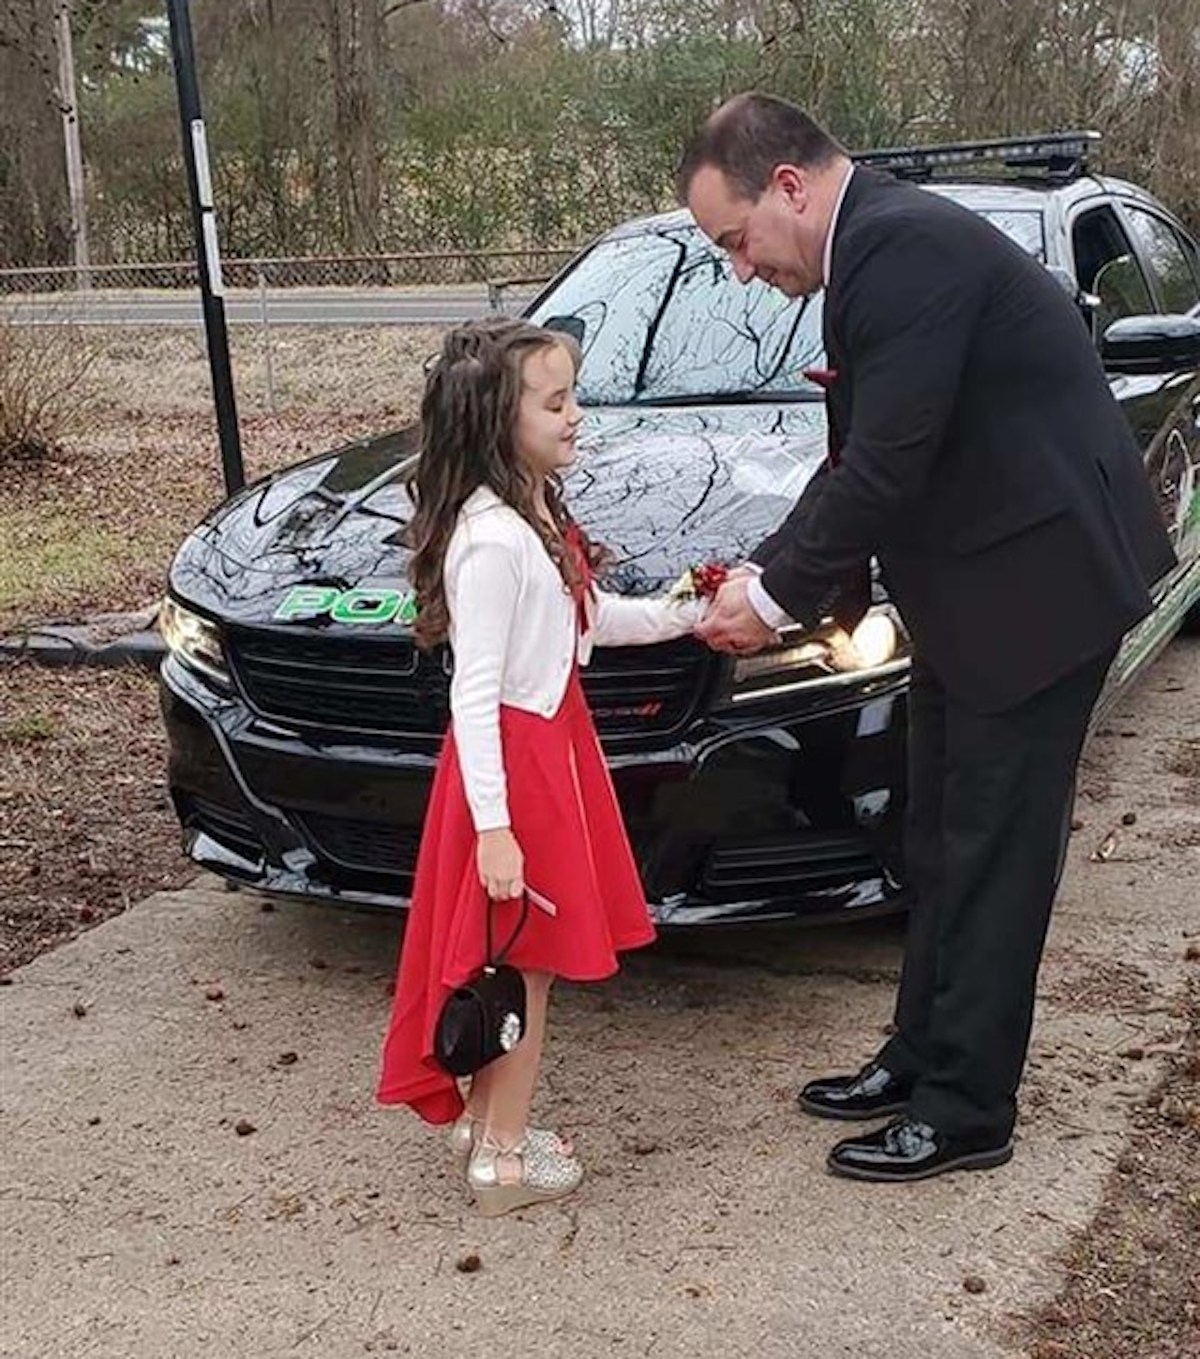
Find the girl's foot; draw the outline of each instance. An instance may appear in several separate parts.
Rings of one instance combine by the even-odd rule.
[[[451,1126],[447,1136],[447,1141],[453,1156],[463,1164],[467,1162],[481,1130],[482,1121],[475,1118],[468,1112],[464,1112]],[[543,1146],[552,1151],[568,1157],[574,1156],[574,1146],[572,1141],[549,1129],[529,1128],[526,1133],[526,1139],[532,1145]]]
[[[563,1198],[575,1191],[583,1179],[583,1168],[578,1160],[548,1146],[544,1142],[534,1143],[527,1132],[526,1138],[512,1147],[504,1148],[482,1135],[471,1154],[467,1172],[468,1183],[481,1214],[486,1217],[498,1216],[522,1207]]]

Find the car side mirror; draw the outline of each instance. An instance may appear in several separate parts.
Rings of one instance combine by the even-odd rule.
[[[1100,348],[1101,359],[1106,370],[1114,373],[1131,375],[1172,373],[1200,367],[1200,318],[1180,314],[1166,315],[1131,315],[1114,321],[1104,330]]]
[[[586,324],[583,318],[576,315],[556,315],[545,319],[541,324],[546,329],[570,335],[582,350],[586,331]]]

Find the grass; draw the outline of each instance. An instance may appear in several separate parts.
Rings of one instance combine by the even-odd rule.
[[[39,712],[25,713],[0,726],[0,743],[7,743],[11,745],[26,745],[53,740],[59,733],[60,727],[53,717]]]
[[[192,331],[112,329],[96,336],[97,356],[90,376],[100,391],[84,429],[59,452],[11,467],[0,480],[0,632],[15,631],[50,619],[82,621],[97,612],[141,610],[162,595],[173,554],[187,533],[224,497],[206,354],[200,335]],[[439,345],[440,326],[359,329],[283,328],[271,332],[273,383],[269,392],[259,333],[235,329],[231,342],[246,474],[248,481],[354,438],[396,427],[414,418],[423,384],[423,360]]]
[[[0,541],[5,545],[0,557],[0,596],[7,611],[31,619],[45,618],[61,607],[64,600],[105,594],[118,589],[140,550],[139,545],[104,527],[91,524],[81,517],[11,508],[0,512]]]

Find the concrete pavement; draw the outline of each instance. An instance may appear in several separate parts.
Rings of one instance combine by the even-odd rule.
[[[575,1133],[590,1174],[576,1200],[485,1223],[475,1215],[437,1137],[404,1111],[376,1109],[371,1090],[399,921],[288,902],[264,913],[255,895],[226,892],[211,879],[155,897],[19,971],[0,995],[4,1057],[0,1107],[4,1276],[0,1352],[18,1359],[303,1355],[540,1356],[761,1356],[765,1359],[993,1359],[1017,1353],[1011,1317],[1056,1291],[1067,1234],[1089,1222],[1119,1151],[1131,1106],[1149,1091],[1157,1066],[1121,1054],[1169,1033],[1200,881],[1200,865],[1179,829],[1191,812],[1166,756],[1187,736],[1178,715],[1200,711],[1196,642],[1182,642],[1159,661],[1090,750],[1067,878],[1048,952],[1017,1156],[1009,1167],[903,1187],[850,1184],[822,1172],[824,1152],[841,1130],[797,1114],[791,1101],[798,1077],[853,1066],[875,1048],[889,1013],[901,942],[894,922],[833,930],[679,936],[634,959],[614,984],[558,991],[539,1119]],[[1126,810],[1138,813],[1108,861],[1087,854]]]

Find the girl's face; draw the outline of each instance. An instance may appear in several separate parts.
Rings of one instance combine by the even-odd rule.
[[[575,397],[575,371],[571,355],[562,344],[551,344],[534,352],[525,359],[522,369],[522,391],[518,409],[514,437],[517,456],[535,475],[543,476],[568,466],[574,461],[576,433],[583,415]]]

